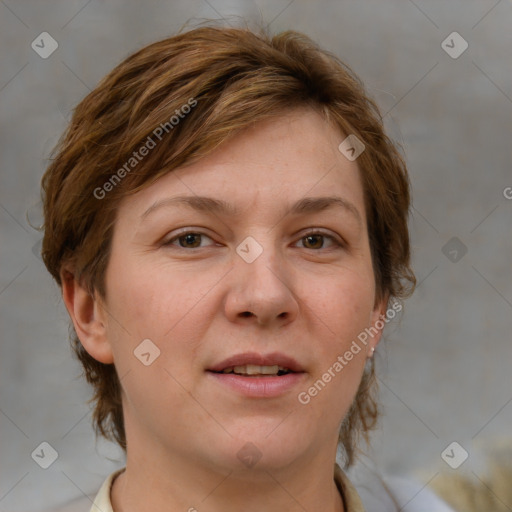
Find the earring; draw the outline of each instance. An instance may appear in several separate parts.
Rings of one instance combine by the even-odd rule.
[[[375,351],[375,347],[371,347],[371,348],[370,356],[368,357],[373,357]]]

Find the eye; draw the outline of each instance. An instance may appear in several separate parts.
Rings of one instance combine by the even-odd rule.
[[[301,237],[300,241],[304,241],[307,249],[311,249],[316,250],[321,249],[325,249],[324,244],[325,239],[331,240],[331,244],[341,248],[344,244],[335,237],[319,231],[315,231],[306,234],[305,236]]]
[[[212,239],[203,233],[190,231],[186,231],[171,238],[163,243],[164,246],[176,246],[179,248],[188,249],[192,249],[202,247],[201,242],[202,237],[207,239],[212,240]],[[177,241],[178,244],[173,243]]]
[[[201,243],[204,238],[214,241],[204,233],[193,231],[184,231],[162,243],[163,246],[172,246],[181,249],[195,249],[207,246]],[[333,246],[340,248],[344,246],[343,242],[339,240],[334,236],[318,231],[311,231],[298,240],[303,242],[306,249],[316,250],[332,248]],[[329,241],[331,245],[325,248],[325,240]]]

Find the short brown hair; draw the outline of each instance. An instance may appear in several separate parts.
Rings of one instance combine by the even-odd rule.
[[[407,296],[416,282],[411,269],[407,220],[409,208],[409,182],[405,163],[395,144],[385,135],[381,115],[358,77],[336,57],[320,48],[305,35],[289,30],[274,36],[241,28],[210,27],[197,28],[154,43],[134,53],[116,67],[76,107],[68,128],[54,150],[50,164],[41,182],[45,219],[42,254],[46,267],[61,287],[60,273],[64,264],[72,266],[75,276],[90,292],[105,297],[105,278],[117,208],[123,198],[145,187],[173,169],[201,158],[242,129],[258,121],[271,118],[297,107],[311,107],[346,135],[352,134],[365,143],[365,150],[357,159],[364,188],[369,238],[376,285],[377,298],[398,298]],[[73,330],[73,347],[94,390],[94,422],[97,432],[126,448],[120,384],[114,365],[100,363],[87,353]],[[368,439],[368,431],[375,427],[378,414],[374,369],[372,360],[365,372],[356,397],[340,432],[340,441],[345,451],[347,466],[353,463],[358,432]],[[127,163],[146,142],[155,138],[157,127],[167,132],[141,161]],[[173,116],[182,118],[175,124]]]

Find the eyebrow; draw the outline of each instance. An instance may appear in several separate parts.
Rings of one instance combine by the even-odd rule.
[[[141,219],[145,219],[149,214],[162,207],[177,206],[183,205],[195,210],[210,213],[215,213],[226,216],[237,216],[239,212],[238,208],[226,201],[205,196],[176,196],[157,201],[152,205],[141,215]],[[338,196],[326,196],[322,197],[307,197],[303,198],[287,208],[285,213],[298,215],[305,214],[316,213],[335,208],[339,208],[344,210],[356,218],[360,225],[362,222],[361,216],[355,205],[345,199]]]

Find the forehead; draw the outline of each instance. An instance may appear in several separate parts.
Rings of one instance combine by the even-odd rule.
[[[158,204],[175,196],[208,196],[218,199],[222,205],[204,202],[205,208],[213,207],[235,216],[259,209],[260,213],[282,212],[283,206],[295,204],[301,199],[327,196],[341,198],[337,206],[344,202],[353,206],[364,221],[364,199],[359,170],[356,161],[349,161],[337,148],[345,136],[316,112],[310,109],[298,109],[252,125],[222,144],[210,154],[191,164],[173,170],[148,187],[129,198],[130,210],[143,215]],[[302,209],[307,212],[307,205],[303,200]],[[201,200],[195,200],[196,206],[201,207]]]

